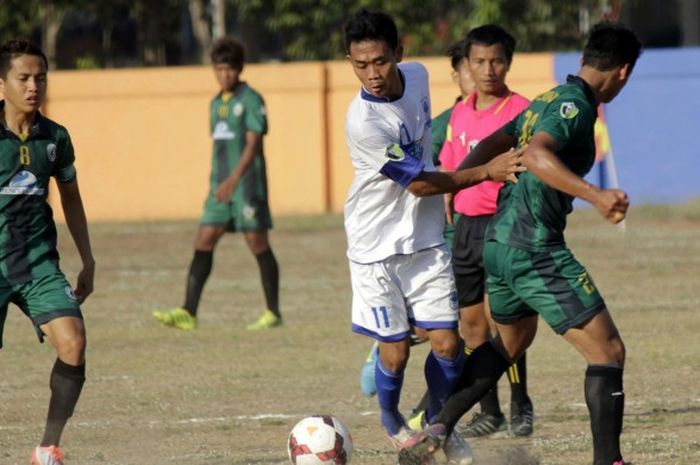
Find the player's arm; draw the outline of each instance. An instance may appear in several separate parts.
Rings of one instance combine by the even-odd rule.
[[[623,220],[629,205],[628,197],[623,191],[616,189],[599,189],[571,171],[560,160],[556,155],[557,143],[553,137],[545,131],[535,133],[522,159],[523,163],[532,174],[548,185],[567,194],[580,198],[594,205],[605,219],[614,224]]]
[[[517,182],[516,174],[526,169],[519,163],[525,149],[509,150],[494,157],[485,164],[452,172],[423,171],[407,185],[407,189],[416,196],[425,196],[448,193],[453,193],[487,180],[499,182],[509,181]]]
[[[470,152],[468,156],[463,159],[457,168],[458,170],[476,167],[488,163],[500,154],[506,153],[511,148],[517,146],[517,136],[507,133],[504,128],[501,128],[479,142]]]
[[[241,154],[239,161],[226,179],[220,183],[216,191],[216,197],[219,202],[228,202],[240,179],[246,171],[252,164],[258,151],[259,147],[262,142],[263,134],[250,131],[246,131],[246,142]]]
[[[67,226],[81,258],[83,267],[78,276],[77,285],[75,292],[78,301],[82,303],[93,291],[94,283],[95,261],[92,253],[86,217],[76,177],[71,182],[57,182],[59,192]]]

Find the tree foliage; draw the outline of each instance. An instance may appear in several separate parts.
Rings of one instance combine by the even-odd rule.
[[[211,38],[212,18],[223,18],[222,11],[215,11],[216,4],[225,9],[227,31],[243,39],[253,58],[292,60],[321,60],[342,58],[345,54],[343,43],[343,25],[348,17],[361,8],[383,10],[395,18],[408,55],[442,55],[451,43],[461,38],[470,28],[487,23],[496,23],[506,28],[517,38],[519,51],[565,50],[581,47],[588,21],[594,22],[603,15],[604,8],[620,0],[261,0],[164,0],[156,2],[143,0],[1,0],[0,5],[0,41],[18,37],[28,37],[47,47],[57,47],[58,53],[46,50],[62,67],[77,67],[80,63],[98,66],[152,65],[200,63],[205,61]]]

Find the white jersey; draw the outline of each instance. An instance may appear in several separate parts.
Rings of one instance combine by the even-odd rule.
[[[419,62],[398,65],[404,85],[403,96],[393,101],[376,98],[363,88],[349,106],[346,119],[346,139],[355,171],[355,176],[344,207],[345,227],[348,240],[348,259],[358,263],[374,263],[396,254],[410,254],[444,243],[443,232],[445,218],[443,196],[416,197],[405,188],[423,171],[435,171],[432,160],[430,123],[431,117],[427,70]]]

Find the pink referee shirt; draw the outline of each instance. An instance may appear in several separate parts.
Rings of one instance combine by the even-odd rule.
[[[489,107],[480,111],[475,110],[476,90],[464,100],[455,105],[450,118],[445,142],[440,152],[439,159],[444,170],[454,171],[461,162],[480,141],[510,121],[529,105],[529,100],[518,94],[510,91],[506,96],[496,101]],[[462,190],[455,195],[454,202],[455,211],[461,214],[471,216],[492,215],[496,210],[497,195],[502,183],[486,181],[472,187]]]

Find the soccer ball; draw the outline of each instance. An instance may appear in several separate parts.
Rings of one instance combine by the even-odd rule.
[[[353,449],[352,438],[347,428],[336,418],[330,415],[318,415],[305,418],[298,422],[291,431],[288,441],[288,452],[291,462],[296,465],[344,465],[349,464]]]

